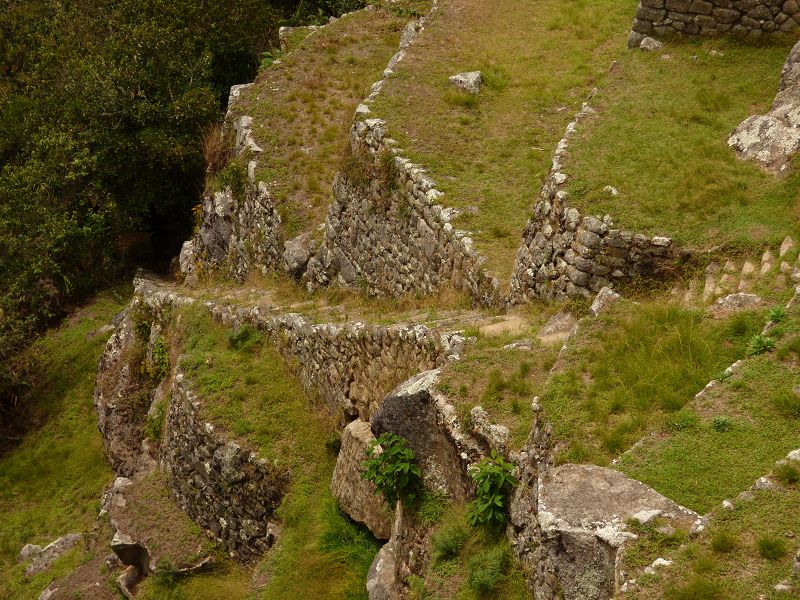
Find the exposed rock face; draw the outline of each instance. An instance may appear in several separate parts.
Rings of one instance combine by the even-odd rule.
[[[293,239],[285,242],[284,246],[283,259],[286,266],[286,270],[295,277],[300,277],[304,273],[312,252],[311,241],[311,236],[308,232],[300,235]]]
[[[257,188],[249,183],[245,185],[243,193],[240,198],[229,188],[206,196],[203,201],[203,219],[197,234],[183,245],[179,259],[180,268],[189,284],[196,284],[202,274],[214,271],[241,281],[255,268],[265,273],[278,268],[282,263],[283,245],[280,217],[264,183],[260,182]]]
[[[366,450],[375,438],[367,421],[355,420],[342,431],[341,446],[332,479],[331,488],[334,497],[343,511],[354,520],[367,526],[376,538],[389,540],[393,516],[392,510],[377,491],[373,483],[361,478],[361,466],[366,459]]]
[[[289,483],[289,474],[276,469],[255,454],[227,440],[209,423],[204,422],[198,413],[199,401],[187,387],[183,374],[177,371],[172,388],[172,400],[168,409],[162,457],[162,463],[178,503],[188,515],[227,547],[230,553],[243,559],[249,559],[259,555],[270,547],[274,538],[269,529],[269,521],[284,495]]]
[[[120,475],[130,476],[148,468],[150,457],[142,447],[144,436],[143,431],[155,383],[142,373],[142,367],[145,356],[145,342],[137,339],[134,320],[134,314],[142,304],[135,299],[107,344],[99,364],[94,393],[94,403],[98,416],[98,425],[103,437],[105,452],[115,472]]]
[[[479,94],[482,83],[482,75],[480,71],[459,73],[449,77],[449,82],[458,89],[462,90],[471,94]]]
[[[81,542],[84,537],[78,533],[73,533],[61,537],[55,540],[43,548],[37,545],[27,544],[21,551],[19,555],[19,560],[30,560],[25,571],[25,575],[29,577],[45,571],[51,567],[52,563]]]
[[[422,373],[405,382],[388,395],[371,420],[372,431],[378,436],[387,431],[405,438],[409,447],[413,450],[423,475],[423,481],[429,489],[442,491],[456,501],[467,501],[472,495],[473,484],[468,475],[468,466],[481,458],[485,451],[472,437],[462,433],[455,417],[453,407],[446,403],[446,399],[433,388],[438,380],[438,369]]]
[[[586,102],[572,123],[570,123],[554,154],[551,170],[543,186],[531,217],[523,233],[523,243],[518,251],[509,297],[512,302],[522,302],[535,298],[590,297],[604,288],[639,276],[652,277],[678,257],[679,252],[670,238],[659,236],[651,237],[614,227],[611,217],[584,216],[575,208],[569,206],[567,193],[563,188],[568,176],[562,172],[562,164],[569,142],[581,120],[595,112]]]
[[[727,142],[741,158],[754,161],[771,172],[782,174],[788,169],[791,159],[800,147],[800,42],[792,48],[783,68],[779,89],[770,111],[765,115],[754,115],[749,117],[738,126]]]
[[[149,573],[151,569],[150,564],[150,555],[146,547],[140,543],[135,541],[128,535],[118,530],[112,539],[110,546],[122,564],[134,567],[140,573]]]
[[[710,311],[715,315],[720,317],[744,310],[754,309],[764,305],[764,300],[755,294],[742,293],[731,294],[719,299],[715,304],[710,307]]]
[[[396,568],[393,544],[391,542],[384,545],[377,554],[371,565],[368,573],[366,586],[369,600],[397,600],[402,597],[396,575]]]
[[[677,36],[693,38],[730,34],[757,38],[765,36],[786,35],[800,28],[800,5],[794,0],[746,0],[742,1],[720,0],[640,0],[628,47],[638,47],[646,36],[664,37]]]
[[[543,328],[538,332],[537,337],[542,344],[546,345],[561,344],[568,340],[576,326],[578,322],[575,316],[568,312],[562,311],[550,318]]]

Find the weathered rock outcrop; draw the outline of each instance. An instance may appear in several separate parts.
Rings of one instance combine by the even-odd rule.
[[[795,32],[800,26],[800,5],[794,0],[640,0],[628,45],[633,48],[639,47],[645,36],[665,37],[676,36],[693,38],[728,34],[759,38],[765,36],[785,35]]]
[[[441,491],[457,502],[468,500],[473,494],[473,484],[468,474],[468,467],[485,455],[488,446],[481,446],[476,439],[462,431],[455,414],[455,409],[447,403],[446,398],[435,390],[439,371],[431,370],[420,374],[403,383],[387,396],[371,420],[372,431],[378,436],[388,432],[404,437],[408,445],[414,452],[423,476],[423,481],[428,489]]]
[[[650,237],[615,227],[611,216],[585,216],[576,208],[569,206],[567,192],[563,189],[567,178],[562,169],[569,142],[579,122],[595,111],[586,103],[568,127],[554,154],[550,172],[543,185],[532,216],[523,233],[523,242],[517,253],[516,263],[511,282],[510,300],[517,303],[536,298],[590,297],[604,288],[639,276],[652,277],[675,260],[680,254],[670,238],[661,236]]]
[[[371,442],[375,440],[368,422],[356,419],[342,431],[341,445],[331,483],[331,490],[341,509],[354,521],[364,524],[376,538],[385,540],[390,538],[393,518],[393,508],[389,506],[371,482],[364,480],[361,476],[362,465],[366,458],[366,452]]]
[[[800,148],[800,42],[792,48],[784,65],[777,94],[770,111],[765,115],[754,115],[749,117],[738,126],[728,141],[729,146],[733,148],[741,158],[754,161],[766,169],[777,174],[783,174],[788,168],[792,158]]]
[[[258,556],[270,547],[275,537],[269,523],[289,484],[288,473],[276,469],[268,462],[221,435],[213,425],[202,420],[199,414],[200,402],[190,390],[179,368],[172,387],[172,400],[168,409],[161,463],[166,472],[172,489],[179,504],[188,515],[227,547],[231,554],[245,560]]]
[[[24,574],[29,577],[48,570],[52,565],[52,563],[69,551],[83,540],[83,536],[79,533],[72,533],[58,538],[43,548],[41,546],[33,544],[26,544],[19,553],[19,561],[29,561]]]

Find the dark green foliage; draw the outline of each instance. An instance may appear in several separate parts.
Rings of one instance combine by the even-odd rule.
[[[434,562],[439,562],[449,560],[455,558],[459,553],[466,543],[469,537],[469,533],[462,523],[454,523],[444,527],[432,535],[432,549]]]
[[[405,438],[386,432],[373,441],[367,451],[367,459],[363,464],[362,478],[372,482],[385,498],[388,504],[392,507],[399,499],[405,504],[410,504],[416,499],[421,483],[421,471],[415,463],[414,451],[407,447]]]
[[[473,592],[480,597],[491,595],[505,578],[510,561],[508,548],[503,545],[499,545],[477,555],[470,560],[469,565],[468,585]]]
[[[768,560],[777,560],[783,557],[787,552],[785,540],[769,535],[765,535],[758,538],[756,545],[759,553],[762,557]]]
[[[733,422],[728,418],[723,416],[713,417],[711,425],[715,432],[723,433],[729,431],[733,426]]]
[[[158,336],[153,344],[151,361],[148,367],[148,375],[155,380],[161,381],[169,373],[169,360],[167,344],[165,340],[162,336]]]
[[[514,473],[515,468],[513,464],[507,461],[493,450],[491,456],[483,458],[471,471],[470,475],[476,483],[476,499],[469,505],[468,518],[471,525],[483,524],[492,527],[502,526],[506,520],[506,508],[508,496],[517,483]]]
[[[248,351],[257,347],[263,342],[263,337],[261,333],[251,325],[245,324],[230,333],[228,339],[231,348],[238,351]]]

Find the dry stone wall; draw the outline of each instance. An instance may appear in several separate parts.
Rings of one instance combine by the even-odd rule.
[[[549,172],[534,208],[534,213],[523,233],[523,242],[518,251],[509,297],[511,303],[520,303],[535,298],[591,297],[605,287],[630,280],[636,277],[651,277],[678,257],[680,253],[670,238],[661,236],[650,237],[616,227],[611,216],[590,216],[569,205],[567,192],[564,188],[568,176],[562,170],[569,142],[580,122],[595,111],[585,102],[582,109],[568,126],[564,137],[559,143]]]
[[[690,37],[712,36],[730,34],[758,38],[763,36],[786,35],[797,31],[800,26],[800,4],[795,0],[640,0],[629,41],[629,47],[638,47],[646,36],[661,37],[679,36]]]
[[[288,473],[279,471],[253,453],[226,439],[199,415],[200,403],[188,387],[184,376],[178,367],[172,388],[172,397],[167,414],[161,460],[178,503],[191,518],[224,544],[232,555],[245,560],[258,556],[269,548],[274,538],[270,520],[289,485]]]

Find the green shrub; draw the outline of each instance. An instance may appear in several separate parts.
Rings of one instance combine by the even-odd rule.
[[[669,427],[676,431],[682,431],[693,428],[697,425],[699,418],[697,414],[691,410],[687,409],[681,409],[672,415],[672,417],[669,422]]]
[[[161,400],[154,405],[152,413],[148,413],[147,420],[145,427],[145,434],[151,441],[158,442],[161,440],[161,436],[166,414],[166,410],[169,402],[169,398]]]
[[[800,418],[800,396],[792,391],[783,391],[772,397],[772,403],[780,413],[790,418]]]
[[[484,597],[493,593],[505,578],[510,561],[508,549],[502,544],[488,549],[472,558],[468,564],[468,586],[478,597]]]
[[[449,560],[455,558],[460,552],[469,538],[469,534],[466,528],[462,524],[458,523],[445,526],[432,535],[432,550],[434,562],[439,562]]]
[[[777,560],[783,557],[787,553],[785,541],[777,537],[765,535],[758,538],[756,545],[759,553],[762,557],[768,560]]]
[[[771,350],[775,348],[775,340],[771,337],[759,334],[755,334],[749,341],[747,349],[747,354],[751,356],[755,356]]]
[[[229,188],[235,198],[240,200],[244,198],[248,179],[245,167],[236,161],[230,161],[224,168],[220,170],[216,177],[216,185],[218,189],[223,190]]]
[[[722,594],[721,586],[715,582],[709,581],[699,576],[696,576],[680,587],[671,585],[666,588],[664,596],[667,600],[722,600]]]
[[[372,482],[383,496],[391,507],[399,500],[406,504],[412,503],[415,499],[421,484],[421,471],[415,463],[415,454],[406,444],[406,439],[388,432],[380,435],[367,449],[367,459],[363,464],[362,478]]]
[[[151,363],[148,367],[148,373],[150,377],[156,380],[162,380],[169,373],[169,359],[167,345],[165,340],[162,336],[158,336],[155,341],[153,346]]]
[[[264,338],[259,331],[249,324],[245,324],[230,333],[228,338],[230,346],[235,350],[242,351],[246,351],[254,348],[260,345]]]
[[[713,430],[720,433],[728,431],[733,428],[733,420],[723,416],[713,417],[711,425]]]
[[[778,480],[787,485],[792,485],[798,483],[800,480],[800,471],[796,463],[782,463],[777,466],[775,470],[775,475]]]
[[[712,535],[711,546],[712,550],[716,553],[727,553],[733,550],[737,544],[737,540],[735,536],[726,530],[719,530]]]
[[[479,524],[500,527],[506,522],[506,507],[508,496],[517,483],[514,473],[515,466],[492,450],[491,456],[484,458],[470,470],[470,475],[476,483],[476,499],[470,503],[468,511],[468,520],[473,526]]]

